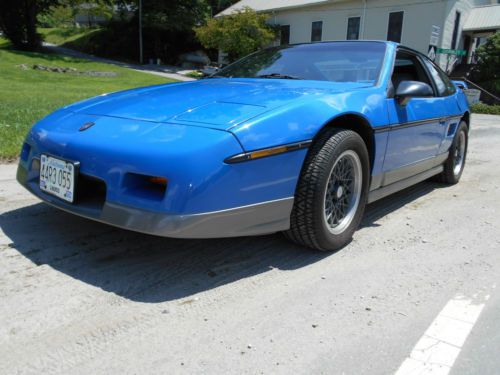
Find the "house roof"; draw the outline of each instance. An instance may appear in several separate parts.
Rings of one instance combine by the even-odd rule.
[[[308,6],[309,5],[317,5],[325,3],[332,2],[332,0],[241,0],[216,15],[216,17],[221,16],[228,15],[245,7],[249,7],[257,11],[267,11]]]
[[[488,6],[476,7],[472,9],[464,25],[463,30],[466,31],[474,31],[494,29],[500,29],[500,5],[490,5]]]

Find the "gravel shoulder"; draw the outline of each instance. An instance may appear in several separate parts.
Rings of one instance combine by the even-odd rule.
[[[450,187],[431,182],[425,182],[370,205],[360,228],[351,244],[333,254],[316,253],[287,242],[281,235],[211,240],[184,240],[160,238],[129,232],[73,216],[45,205],[25,191],[14,180],[16,165],[0,165],[0,373],[83,373],[164,373],[383,374],[394,373],[447,301],[457,295],[491,294],[491,298],[457,361],[455,373],[484,373],[500,367],[498,326],[500,306],[498,287],[500,283],[500,187],[500,116],[474,115],[467,164],[460,184]]]

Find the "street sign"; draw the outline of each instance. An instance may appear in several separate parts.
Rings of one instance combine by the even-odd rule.
[[[437,53],[440,54],[444,54],[462,56],[466,56],[467,52],[466,50],[449,49],[437,48]]]
[[[432,25],[431,32],[430,41],[429,45],[432,46],[437,46],[439,41],[440,31],[440,27],[435,25]]]

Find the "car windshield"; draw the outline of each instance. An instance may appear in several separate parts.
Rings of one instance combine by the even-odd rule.
[[[228,66],[212,77],[295,79],[341,82],[355,82],[373,85],[377,82],[385,54],[386,44],[378,42],[325,42],[327,43],[306,44],[268,48],[250,55]]]

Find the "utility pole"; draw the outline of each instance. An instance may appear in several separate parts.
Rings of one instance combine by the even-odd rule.
[[[142,27],[142,0],[139,0],[139,50],[140,60],[140,64],[143,64],[143,46]]]
[[[367,0],[364,0],[362,19],[361,32],[361,39],[363,40],[365,36],[365,32],[366,14],[367,4]]]

